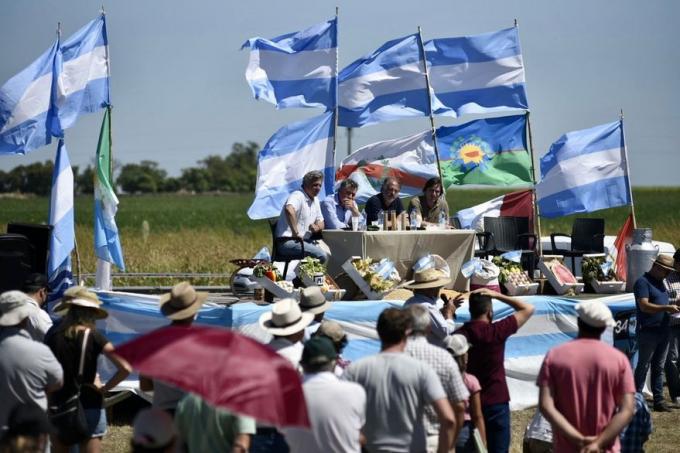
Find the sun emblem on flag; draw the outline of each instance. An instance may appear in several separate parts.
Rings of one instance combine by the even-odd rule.
[[[495,153],[487,142],[476,136],[464,137],[459,138],[452,143],[450,150],[452,160],[451,165],[460,167],[465,171],[470,171],[477,167],[484,167],[486,162],[490,161],[493,157]]]

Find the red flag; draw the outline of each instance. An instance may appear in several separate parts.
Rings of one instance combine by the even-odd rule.
[[[533,190],[523,190],[506,194],[493,199],[481,204],[467,208],[457,212],[457,216],[463,228],[473,228],[482,231],[482,227],[483,217],[491,217],[508,216],[525,217],[529,218],[530,231],[533,231],[533,219],[534,215],[533,202]]]
[[[142,374],[173,384],[180,388],[196,393],[211,404],[279,426],[310,427],[299,375],[288,360],[261,344],[240,334],[226,329],[193,326],[189,327],[166,327],[141,336],[116,348],[116,352]]]
[[[618,233],[614,245],[617,251],[616,260],[616,270],[615,272],[618,280],[625,281],[627,280],[627,256],[625,248],[632,242],[633,228],[633,217],[631,212]]]

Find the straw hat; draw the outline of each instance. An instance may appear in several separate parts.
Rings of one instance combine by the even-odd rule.
[[[26,318],[28,317],[33,310],[33,300],[23,292],[16,290],[4,292],[0,297],[0,326],[14,326],[20,323]]]
[[[410,281],[404,286],[409,289],[422,289],[442,287],[450,283],[451,279],[444,276],[442,272],[432,268],[414,272],[414,280]]]
[[[95,313],[95,317],[99,319],[103,319],[107,317],[108,313],[105,309],[101,308],[102,304],[96,293],[93,292],[82,286],[74,286],[65,290],[61,300],[55,306],[53,311],[60,316],[65,316],[71,306],[78,306],[92,309]]]
[[[262,314],[259,319],[259,323],[261,327],[272,335],[281,336],[287,336],[298,332],[302,330],[310,324],[314,318],[314,314],[307,312],[302,312],[297,301],[291,298],[285,298],[273,304],[271,311]]]
[[[670,255],[664,254],[659,254],[653,264],[667,270],[674,271],[675,269],[673,265],[674,265],[674,260]]]
[[[185,281],[175,285],[170,292],[162,295],[159,300],[161,313],[170,320],[178,320],[190,318],[198,311],[208,296],[208,292],[197,292],[190,283]]]
[[[300,295],[300,309],[304,312],[315,314],[324,313],[330,306],[330,302],[326,301],[325,297],[321,290],[318,286],[311,286],[301,290]]]

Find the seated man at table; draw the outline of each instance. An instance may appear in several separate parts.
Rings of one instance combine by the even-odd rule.
[[[359,217],[360,215],[355,199],[358,188],[358,184],[353,180],[348,178],[342,181],[336,194],[328,195],[321,204],[321,210],[323,215],[324,223],[326,229],[342,229],[351,226],[351,220],[353,216]]]
[[[433,177],[428,180],[423,188],[423,194],[412,198],[409,207],[408,211],[410,215],[414,212],[421,217],[422,221],[426,223],[436,224],[439,223],[440,216],[443,211],[448,223],[449,213],[449,208],[446,200],[444,196],[443,186],[440,177]]]
[[[324,222],[317,196],[320,192],[323,182],[323,174],[319,171],[310,171],[303,176],[302,190],[296,190],[288,197],[282,210],[276,226],[277,247],[279,254],[293,258],[298,257],[302,248],[300,242],[286,238],[297,237],[304,239],[304,256],[312,256],[324,263],[328,260],[328,254],[312,239],[312,235],[321,232],[324,228]]]
[[[386,177],[382,184],[380,193],[369,198],[366,203],[365,207],[367,226],[378,219],[378,215],[380,211],[396,211],[396,215],[400,215],[404,210],[402,203],[399,197],[401,186],[399,180],[394,177]]]

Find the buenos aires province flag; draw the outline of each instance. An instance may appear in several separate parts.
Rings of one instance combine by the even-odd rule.
[[[324,183],[318,196],[320,200],[333,192],[334,175],[333,146],[334,116],[332,111],[312,118],[292,123],[278,130],[270,139],[258,155],[257,177],[255,199],[247,212],[250,219],[264,219],[278,216],[287,198],[293,191],[301,189],[303,176],[310,171],[316,170],[324,173]]]
[[[117,226],[115,220],[117,209],[119,203],[111,181],[111,146],[110,123],[110,110],[106,109],[100,132],[96,158],[97,164],[94,186],[95,203],[94,208],[94,239],[95,253],[98,258],[116,265],[120,270],[126,270]]]
[[[542,179],[536,186],[537,199],[540,215],[549,218],[559,217],[577,213],[586,213],[608,208],[627,205],[631,203],[629,179],[622,120],[588,129],[566,133],[550,146],[550,150],[541,159],[540,164]]]
[[[379,192],[383,179],[389,176],[396,177],[401,183],[401,197],[410,196],[420,194],[427,180],[438,175],[436,156],[434,150],[431,130],[409,136],[375,143],[362,147],[343,160],[341,165],[336,174],[336,180],[340,181],[350,177],[360,186],[356,195],[357,202],[364,203],[369,198]]]
[[[272,103],[278,108],[311,107],[324,107],[329,110],[335,109],[337,66],[337,19],[332,19],[304,30],[270,39],[256,37],[249,39],[241,48],[250,48],[250,60],[245,75],[254,97]]]
[[[439,149],[441,170],[445,186],[474,184],[500,186],[532,185],[531,160],[526,143],[526,115],[515,115],[503,117],[476,120],[457,126],[437,128],[437,141]]]

